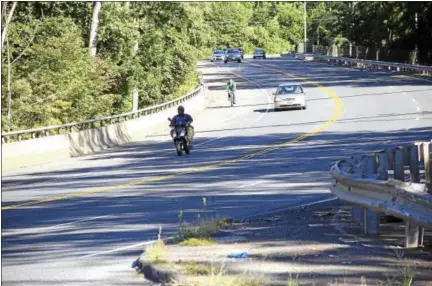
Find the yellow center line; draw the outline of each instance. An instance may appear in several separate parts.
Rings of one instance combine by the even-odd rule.
[[[201,172],[232,164],[259,156],[266,153],[280,149],[289,145],[295,143],[319,133],[331,126],[341,117],[343,110],[343,101],[338,97],[336,93],[320,84],[284,71],[259,64],[249,63],[251,65],[276,72],[298,80],[304,81],[310,84],[318,87],[326,94],[333,99],[335,105],[335,109],[330,119],[313,130],[309,132],[290,140],[244,156],[238,158],[226,160],[218,163],[191,169],[190,170],[168,175],[158,176],[153,178],[149,178],[138,180],[123,184],[112,186],[96,188],[90,190],[42,199],[19,204],[2,207],[1,210],[9,210],[29,206],[50,202],[85,196],[97,193],[105,192],[126,187],[154,182],[158,182],[178,177],[183,175]]]

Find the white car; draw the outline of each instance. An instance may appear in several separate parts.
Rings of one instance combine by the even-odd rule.
[[[211,62],[217,61],[221,60],[222,62],[225,58],[225,51],[223,50],[217,50],[213,51],[211,58]]]
[[[305,92],[301,84],[299,83],[287,83],[279,85],[275,93],[273,93],[274,97],[274,110],[286,109],[297,108],[302,109],[306,109],[307,107]]]

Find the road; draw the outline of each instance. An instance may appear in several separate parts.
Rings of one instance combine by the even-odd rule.
[[[402,143],[432,138],[432,82],[382,71],[362,71],[318,63],[304,62],[288,58],[281,60],[245,60],[242,64],[200,63],[198,69],[203,72],[208,88],[206,109],[195,117],[196,148],[190,156],[177,157],[166,129],[147,140],[108,150],[101,153],[3,173],[2,184],[2,206],[12,206],[2,212],[2,284],[10,285],[142,285],[143,281],[130,268],[131,263],[141,252],[145,244],[157,238],[158,227],[162,227],[164,237],[173,236],[177,231],[179,210],[183,209],[186,222],[193,222],[200,216],[225,216],[239,218],[279,208],[294,206],[330,198],[328,173],[331,163],[341,158]],[[307,90],[308,110],[274,112],[271,102],[271,94],[280,82],[302,81]],[[223,84],[230,78],[236,79],[238,91],[236,107],[229,108]],[[207,199],[207,207],[204,213],[203,196]],[[28,206],[18,206],[30,202]]]

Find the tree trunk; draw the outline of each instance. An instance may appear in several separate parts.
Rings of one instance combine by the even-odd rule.
[[[5,1],[2,3],[1,14],[1,23],[2,27],[4,23],[5,14],[6,16],[7,4],[9,2]]]
[[[8,38],[8,35],[6,35],[7,53],[8,69],[7,88],[7,106],[8,110],[7,114],[8,126],[8,132],[12,131],[11,130],[11,106],[12,102],[11,95],[11,65],[10,50]]]
[[[90,52],[91,56],[95,57],[97,52],[97,42],[98,34],[97,36],[99,21],[99,15],[101,7],[101,3],[100,1],[96,1],[95,3],[94,1],[93,14],[91,27],[89,44]]]
[[[7,34],[8,26],[11,20],[15,9],[17,5],[17,3],[18,2],[14,1],[10,12],[9,13],[8,17],[5,23],[4,22],[4,27],[2,33],[2,38],[1,49],[3,52],[4,42]],[[3,9],[5,6],[4,4]],[[3,11],[2,12],[3,14]]]

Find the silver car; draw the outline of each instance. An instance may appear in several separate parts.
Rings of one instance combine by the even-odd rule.
[[[307,107],[305,92],[301,84],[296,82],[294,83],[287,83],[279,85],[275,93],[273,93],[274,97],[274,109],[276,110],[292,108],[306,109]]]
[[[224,63],[227,63],[232,61],[236,61],[239,63],[241,63],[242,59],[242,53],[239,49],[233,48],[229,48],[228,50],[227,48],[224,59]]]
[[[221,60],[222,61],[224,60],[225,52],[224,50],[217,50],[213,51],[211,58],[211,62],[217,61]]]
[[[260,58],[266,59],[266,54],[264,50],[265,49],[257,48],[253,53],[253,59]]]

